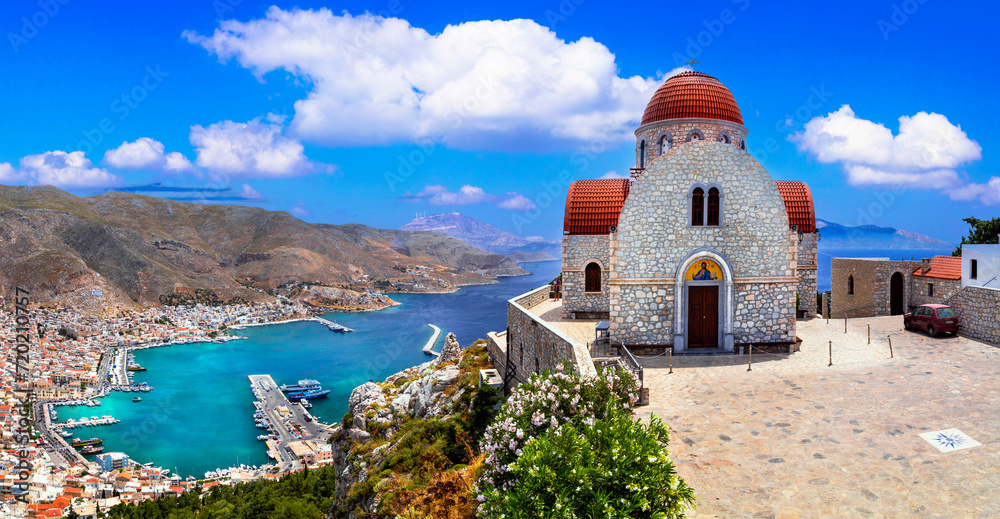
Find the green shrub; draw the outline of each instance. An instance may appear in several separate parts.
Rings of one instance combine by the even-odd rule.
[[[485,490],[481,496],[480,516],[487,519],[540,517],[555,518],[601,517],[606,518],[682,518],[686,510],[695,506],[695,494],[675,472],[667,448],[670,432],[655,414],[647,426],[619,407],[610,406],[606,418],[581,428],[570,423],[548,431],[525,445],[521,454],[511,470],[511,484],[502,490],[492,488]]]

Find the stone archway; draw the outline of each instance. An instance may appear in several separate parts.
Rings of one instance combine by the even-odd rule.
[[[904,281],[903,276],[900,272],[896,272],[891,276],[890,283],[890,315],[900,315],[904,314]]]
[[[713,251],[702,250],[692,254],[679,266],[675,283],[676,291],[674,314],[674,350],[680,352],[693,348],[717,349],[724,351],[733,351],[733,315],[732,311],[733,291],[733,275],[728,263],[721,255]]]

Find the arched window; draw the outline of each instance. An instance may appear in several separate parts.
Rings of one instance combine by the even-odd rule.
[[[731,143],[731,139],[727,132],[723,131],[718,136],[718,141],[726,144],[730,144]]]
[[[692,219],[691,224],[694,226],[702,226],[704,221],[704,191],[700,187],[694,189],[691,199],[692,201]]]
[[[746,150],[746,145],[745,140],[741,140],[740,142],[740,146],[741,150]]]
[[[849,275],[848,282],[847,291],[848,295],[854,295],[854,280],[853,275]]]
[[[659,150],[658,154],[661,155],[668,152],[671,147],[671,138],[669,134],[665,134],[660,137],[659,144]]]
[[[718,226],[720,223],[720,194],[718,189],[713,187],[709,190],[708,194],[707,225],[712,226]]]
[[[687,142],[693,142],[703,140],[704,136],[701,130],[697,129],[692,129],[689,133],[687,137]]]
[[[585,292],[601,292],[601,286],[602,276],[601,267],[596,263],[591,262],[585,267]]]
[[[640,144],[639,163],[638,168],[645,168],[646,152],[646,143],[644,139]]]

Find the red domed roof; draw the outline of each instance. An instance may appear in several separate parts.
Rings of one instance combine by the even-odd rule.
[[[704,73],[689,71],[669,78],[655,93],[645,109],[641,125],[670,119],[687,118],[702,118],[728,121],[742,125],[743,121],[739,108],[731,92],[715,78]]]
[[[776,184],[785,204],[790,226],[795,225],[801,233],[816,233],[815,214],[813,200],[810,189],[806,183],[799,181],[775,181]]]
[[[630,189],[631,183],[628,178],[620,179],[579,180],[572,183],[569,188],[566,204],[564,222],[564,234],[575,235],[606,235],[610,233],[610,227],[618,224],[619,216]]]

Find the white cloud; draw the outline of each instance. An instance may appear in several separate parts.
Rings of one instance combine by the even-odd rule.
[[[617,179],[628,178],[618,173],[615,171],[608,171],[600,177],[598,178],[601,179]]]
[[[239,196],[246,199],[261,199],[262,195],[248,184],[243,184],[243,189]]]
[[[295,216],[301,219],[311,216],[311,212],[304,208],[305,202],[301,200],[296,202],[296,206],[289,211]]]
[[[0,184],[6,184],[10,185],[23,183],[26,177],[9,163],[0,163]]]
[[[82,151],[67,153],[61,150],[57,150],[35,155],[29,155],[22,158],[20,162],[20,174],[24,183],[39,184],[46,184],[61,187],[106,187],[121,184],[120,178],[104,169],[93,167],[91,161],[85,157]]]
[[[172,152],[165,154],[165,148],[163,143],[148,137],[142,137],[133,142],[124,142],[117,148],[109,150],[104,154],[104,161],[113,168],[133,170],[145,170],[164,171],[178,173],[194,171],[194,167],[184,155],[178,152]]]
[[[957,169],[964,164],[981,159],[982,147],[942,114],[922,112],[899,118],[899,130],[896,135],[884,125],[857,117],[849,105],[845,105],[826,116],[816,117],[806,123],[803,130],[788,137],[799,149],[813,155],[819,162],[840,164],[846,174],[848,183],[852,185],[891,185],[916,188],[940,189],[956,200],[979,200],[985,204],[1000,203],[997,199],[998,183],[978,184],[965,185]]]
[[[661,80],[636,76],[619,78],[614,53],[588,36],[567,43],[550,30],[530,20],[478,21],[446,26],[439,34],[431,34],[400,19],[368,15],[336,15],[329,10],[284,10],[271,6],[265,18],[245,22],[227,20],[209,37],[187,30],[183,36],[226,61],[234,59],[261,79],[267,73],[281,69],[310,85],[307,97],[296,102],[292,128],[299,137],[330,145],[367,145],[437,139],[452,147],[484,149],[532,149],[589,142],[595,139],[622,142],[633,139],[632,130]]]
[[[518,210],[532,210],[537,208],[537,205],[532,201],[526,197],[518,193],[508,193],[508,198],[499,203],[498,207],[503,209]]]
[[[303,145],[297,140],[282,135],[282,125],[271,116],[264,120],[257,118],[246,123],[224,121],[205,127],[198,125],[191,128],[190,140],[197,150],[196,165],[210,170],[251,177],[288,177],[318,172],[333,172],[333,166],[311,162],[305,157]]]
[[[485,201],[490,198],[481,187],[466,185],[462,186],[458,192],[451,192],[445,187],[441,185],[427,185],[421,192],[416,195],[416,198],[422,198],[427,200],[430,204],[437,205],[464,205],[477,203]]]

